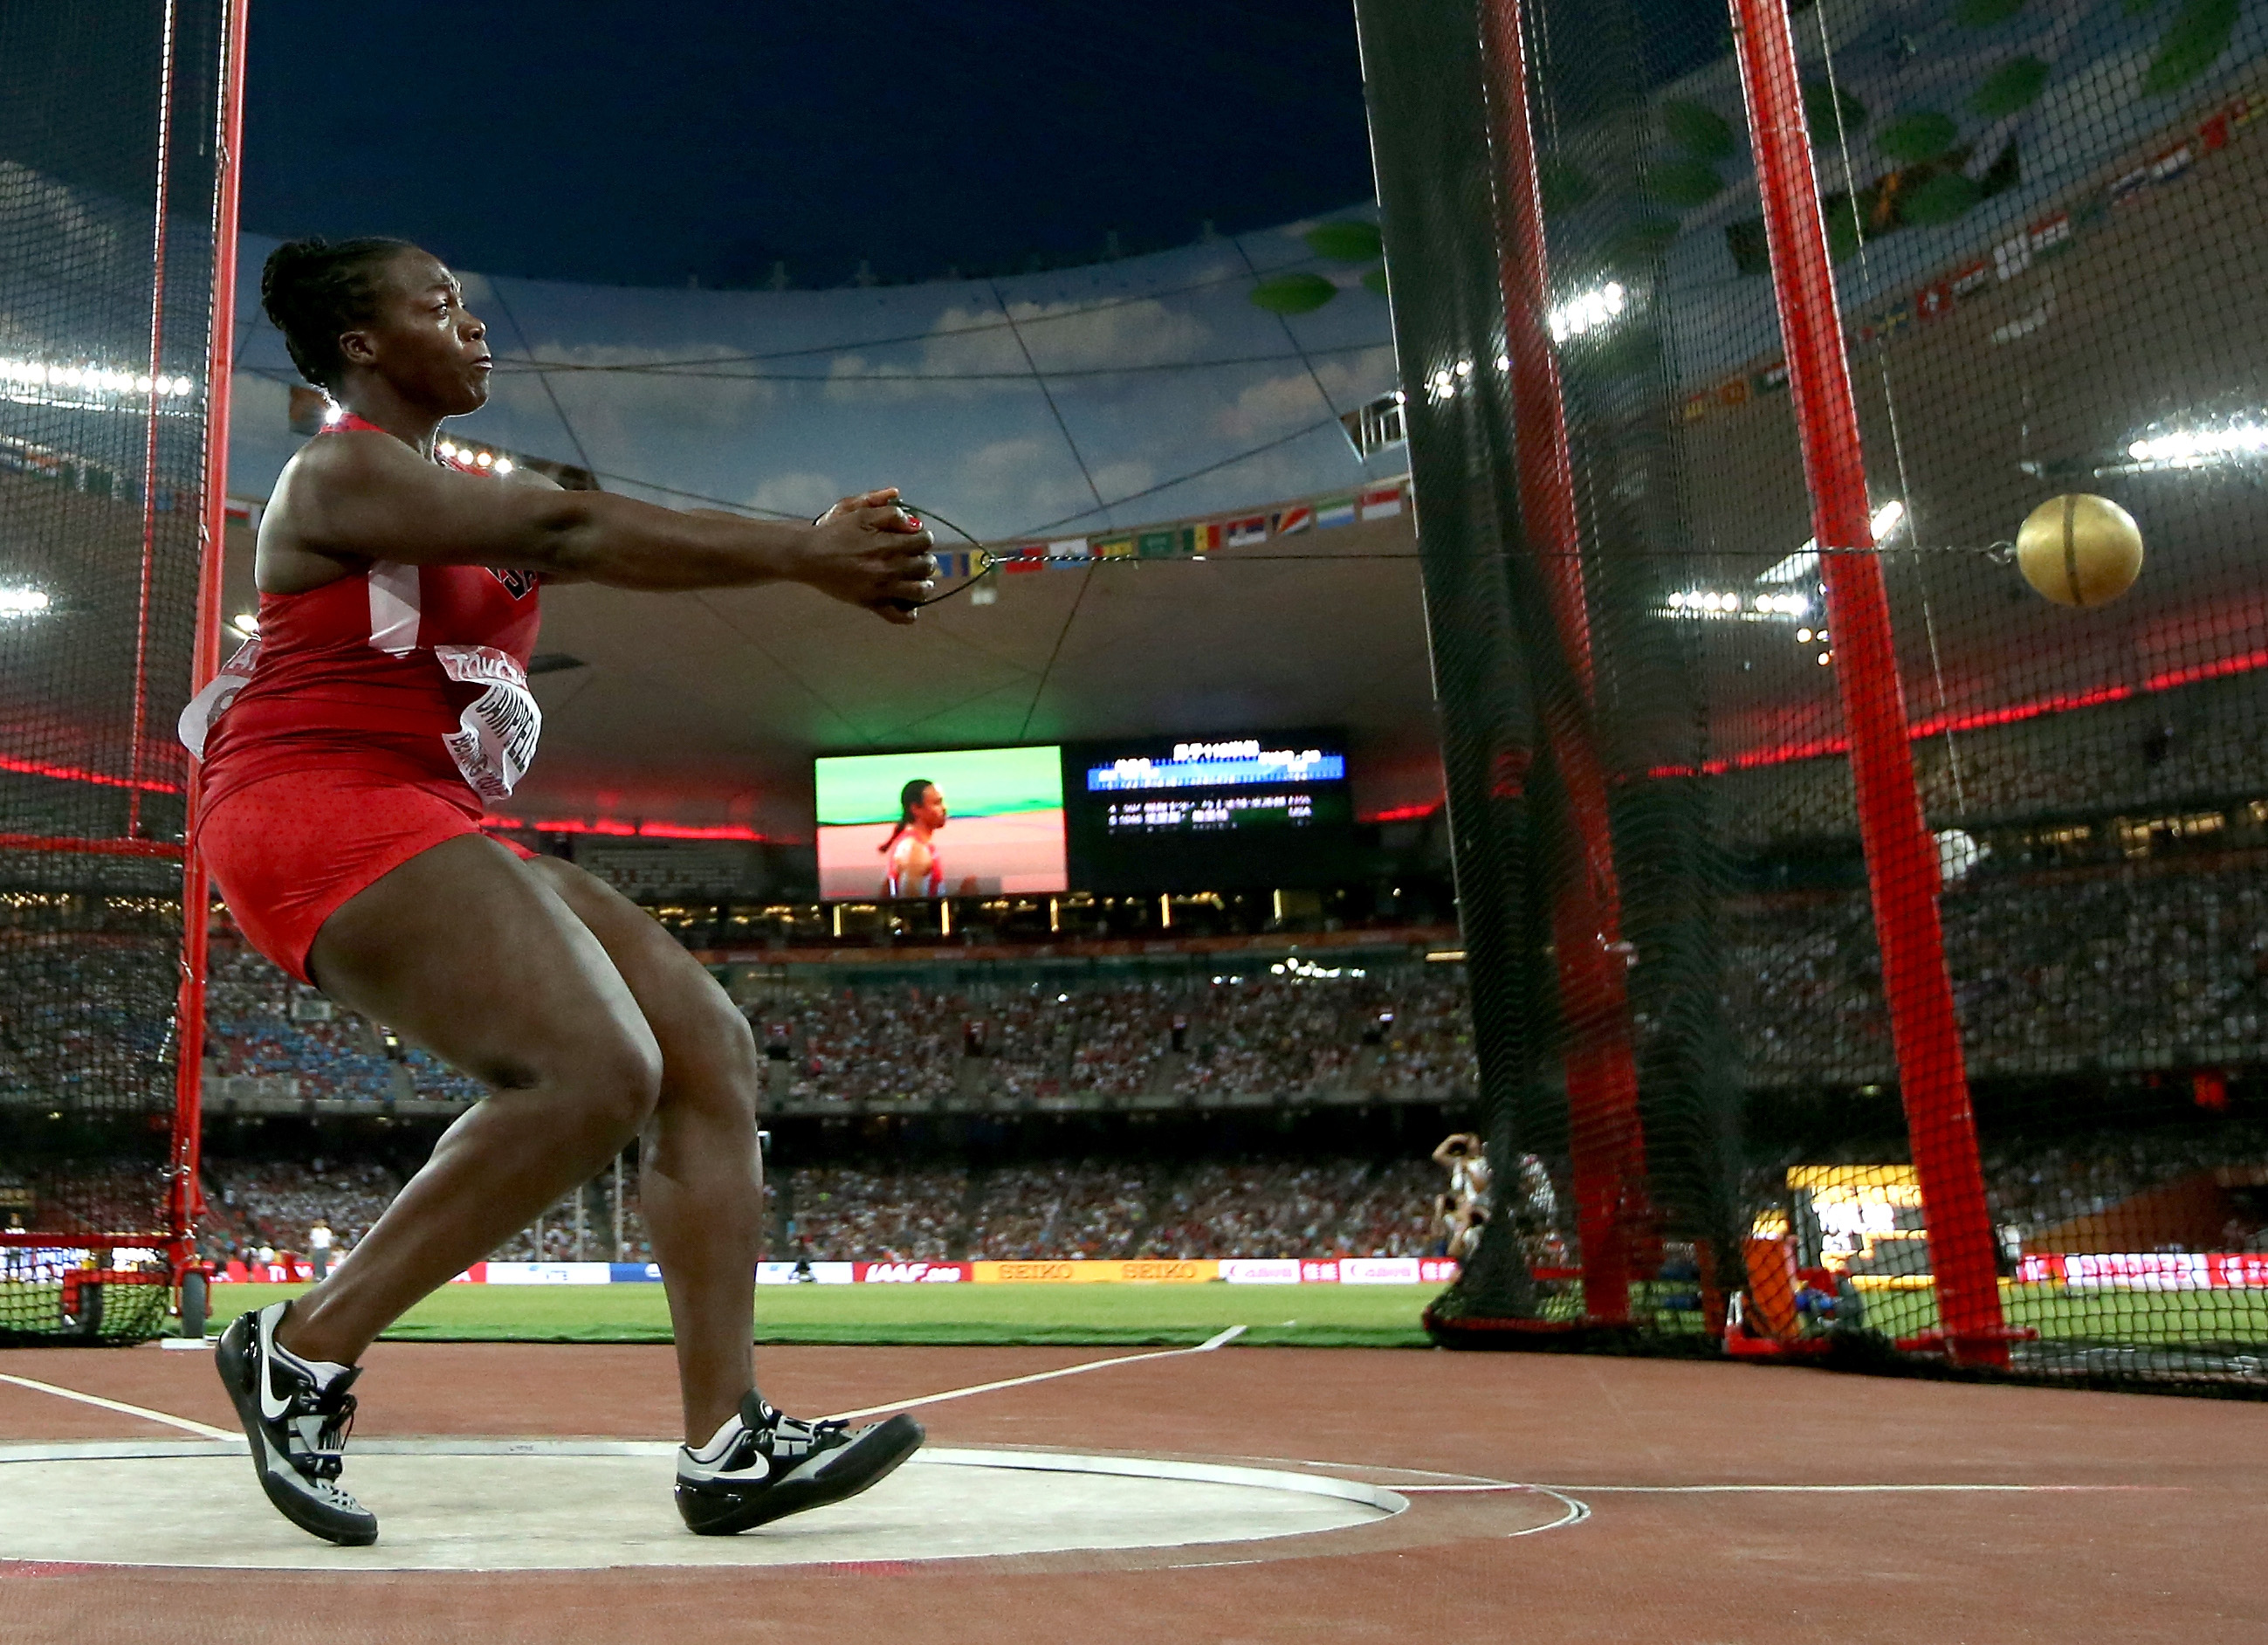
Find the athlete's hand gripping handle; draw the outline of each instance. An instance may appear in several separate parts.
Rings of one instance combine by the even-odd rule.
[[[839,501],[812,527],[793,574],[797,579],[847,603],[865,607],[893,623],[912,624],[918,603],[933,592],[937,564],[929,551],[933,545],[932,535],[897,505],[894,488]]]

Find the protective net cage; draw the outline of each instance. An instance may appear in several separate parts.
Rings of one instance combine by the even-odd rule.
[[[2268,533],[2268,14],[2224,0],[1457,0],[1436,8],[1359,6],[1491,1153],[1535,1160],[1572,1189],[1553,1228],[1499,1169],[1489,1234],[1436,1324],[1458,1340],[1580,1341],[2268,1394],[2268,599],[2256,561]]]
[[[167,1247],[188,1202],[174,1190],[186,768],[172,727],[190,690],[206,497],[207,426],[228,6],[220,0],[12,0],[0,11],[0,1341],[136,1339],[158,1333],[169,1307]]]

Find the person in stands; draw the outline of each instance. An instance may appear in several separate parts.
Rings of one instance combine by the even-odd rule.
[[[1490,1218],[1491,1170],[1481,1138],[1471,1132],[1459,1132],[1447,1137],[1435,1148],[1432,1158],[1450,1173],[1447,1191],[1436,1198],[1436,1225],[1443,1236],[1442,1254],[1461,1261],[1469,1258]]]

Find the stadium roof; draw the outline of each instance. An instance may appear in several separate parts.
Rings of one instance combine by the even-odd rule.
[[[964,594],[928,610],[909,631],[797,586],[663,596],[573,586],[546,592],[542,655],[575,660],[534,681],[547,717],[541,756],[506,811],[521,818],[654,819],[692,825],[739,824],[776,839],[810,837],[810,760],[814,754],[1344,725],[1352,737],[1357,808],[1363,815],[1433,804],[1441,789],[1413,538],[1406,514],[1191,560],[1134,561],[991,578],[998,603],[976,606]],[[250,532],[232,529],[227,609],[252,609]],[[1267,566],[1251,561],[1294,552],[1305,557]]]

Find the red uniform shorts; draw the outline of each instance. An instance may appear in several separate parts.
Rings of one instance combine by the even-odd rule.
[[[306,957],[321,924],[343,903],[409,859],[446,840],[479,831],[480,805],[468,788],[459,801],[444,783],[428,786],[343,769],[323,768],[292,771],[264,778],[226,793],[201,818],[197,842],[233,919],[254,948],[300,982],[307,982]],[[500,842],[525,859],[536,854],[510,842]]]

